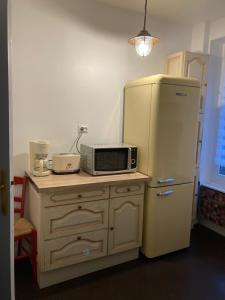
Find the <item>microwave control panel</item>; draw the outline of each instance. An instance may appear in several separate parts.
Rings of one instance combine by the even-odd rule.
[[[131,166],[132,170],[134,168],[136,168],[137,162],[137,148],[133,147],[132,149],[131,147]]]

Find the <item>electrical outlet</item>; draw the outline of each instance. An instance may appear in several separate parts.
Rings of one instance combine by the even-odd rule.
[[[78,127],[78,129],[79,133],[83,134],[88,133],[88,125],[79,124]]]

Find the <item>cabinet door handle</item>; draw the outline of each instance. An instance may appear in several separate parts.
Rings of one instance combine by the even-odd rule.
[[[80,194],[78,194],[78,198],[82,198],[82,195]]]
[[[81,236],[79,236],[78,235],[77,240],[81,240]]]
[[[160,179],[159,178],[158,183],[162,184],[163,183],[171,183],[176,180],[174,179],[176,178],[167,178],[163,179]]]
[[[79,210],[83,208],[82,207],[80,204],[78,207]]]
[[[110,227],[111,232],[113,229],[114,231],[114,227]]]
[[[168,196],[173,194],[175,192],[172,190],[165,190],[167,191],[157,193],[157,196]]]

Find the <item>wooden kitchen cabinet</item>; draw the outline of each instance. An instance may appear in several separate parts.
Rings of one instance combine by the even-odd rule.
[[[45,178],[29,176],[29,209],[30,219],[37,230],[37,244],[38,254],[37,258],[38,282],[41,288],[80,276],[95,271],[137,258],[142,241],[143,207],[145,184],[149,177],[139,173],[95,177],[82,173],[70,175],[51,175]]]
[[[187,51],[184,51],[171,54],[166,57],[165,69],[165,73],[169,75],[185,77],[198,79],[200,83],[200,95],[199,120],[199,131],[197,144],[196,161],[196,178],[199,178],[199,167],[201,156],[202,137],[203,133],[202,129],[203,125],[204,114],[205,108],[205,103],[207,84],[208,67],[209,55],[204,54],[200,53],[196,53]],[[194,194],[193,201],[192,219],[193,225],[196,221],[197,217],[197,204],[198,194]],[[199,182],[195,179],[196,189],[197,191]]]
[[[204,108],[206,92],[207,83],[208,67],[208,62],[209,56],[205,54],[188,52],[187,50],[183,52],[179,52],[168,55],[166,59],[165,69],[165,73],[169,75],[185,77],[199,79],[201,87],[200,90],[201,97],[200,106],[200,113],[204,113]]]
[[[141,246],[142,238],[143,212],[143,198],[142,194],[140,195],[123,197],[119,198],[110,199],[109,216],[109,229],[108,252],[110,254],[112,254],[127,250]]]

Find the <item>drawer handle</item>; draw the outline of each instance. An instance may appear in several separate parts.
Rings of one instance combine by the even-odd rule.
[[[82,207],[80,204],[78,207],[79,210],[83,208]]]
[[[81,240],[81,236],[79,236],[78,235],[77,240]]]
[[[172,190],[168,190],[166,191],[157,193],[157,196],[168,196],[173,194],[175,192]]]
[[[78,194],[78,198],[82,198],[82,195],[80,194]]]
[[[131,189],[129,188],[127,188],[127,192],[131,192]]]
[[[110,230],[113,231],[114,229],[114,227],[110,227]]]

